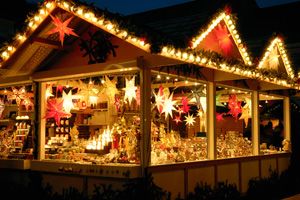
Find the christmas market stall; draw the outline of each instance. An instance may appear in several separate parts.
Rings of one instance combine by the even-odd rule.
[[[179,47],[163,39],[167,38],[150,29],[135,26],[119,16],[76,1],[57,0],[44,2],[28,19],[27,26],[1,49],[0,105],[1,127],[0,144],[1,162],[6,162],[6,168],[15,169],[14,160],[28,161],[28,169],[41,172],[45,181],[50,183],[57,190],[69,185],[90,191],[89,187],[95,183],[112,183],[118,185],[128,179],[145,176],[146,172],[151,172],[155,183],[174,194],[180,193],[186,195],[193,190],[198,181],[213,185],[220,181],[226,181],[236,184],[240,191],[245,192],[251,177],[268,177],[269,169],[282,171],[288,167],[291,147],[290,134],[290,91],[297,89],[296,79],[285,49],[283,38],[274,37],[259,62],[253,62],[246,45],[242,40],[236,28],[236,23],[230,12],[219,12],[208,25],[199,25],[199,32],[192,37],[187,47]],[[63,175],[63,181],[55,181]],[[271,114],[275,108],[278,115]]]

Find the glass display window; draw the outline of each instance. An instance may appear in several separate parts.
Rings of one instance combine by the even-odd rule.
[[[33,152],[35,144],[34,135],[34,124],[33,124],[35,115],[34,112],[34,93],[32,85],[25,85],[19,86],[4,87],[0,89],[0,157],[3,158],[26,159],[33,159]]]
[[[227,158],[244,156],[248,156],[252,155],[252,146],[251,137],[252,139],[251,121],[252,115],[251,92],[245,90],[233,88],[225,86],[216,86],[216,136],[217,140],[216,144],[217,146],[217,158]]]
[[[206,123],[206,100],[206,84],[196,79],[188,78],[171,74],[163,73],[152,71],[151,84],[152,91],[151,96],[152,109],[151,110],[151,165],[174,163],[204,160],[207,159],[207,146]]]
[[[45,140],[45,159],[81,163],[97,164],[116,163],[125,163],[140,164],[140,147],[139,143],[140,137],[140,96],[139,77],[138,73],[132,73],[128,74],[110,74],[98,76],[66,80],[61,80],[44,83],[44,102]]]
[[[283,98],[275,95],[269,94],[265,94],[261,93],[259,96],[259,102],[260,124],[260,153],[263,154],[276,153],[289,150],[289,142],[285,140],[284,136],[283,113],[284,113],[283,106]]]

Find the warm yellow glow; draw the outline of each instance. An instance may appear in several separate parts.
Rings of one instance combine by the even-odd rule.
[[[63,90],[63,106],[64,110],[68,113],[70,113],[71,109],[75,108],[74,107],[72,100],[72,92],[70,91],[67,93],[66,94]]]
[[[279,57],[281,57],[283,61],[286,71],[290,78],[294,78],[295,76],[290,64],[290,62],[287,55],[282,41],[280,38],[276,37],[270,44],[265,52],[264,56],[263,57],[259,63],[258,68],[269,68],[271,64],[271,67],[272,68],[274,68],[272,65],[279,65]],[[285,85],[285,83],[278,81],[277,83]],[[277,48],[279,53],[279,55],[277,52]]]

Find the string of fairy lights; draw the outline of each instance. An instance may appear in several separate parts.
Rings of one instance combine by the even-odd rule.
[[[249,78],[256,79],[291,88],[298,89],[299,87],[296,81],[300,78],[299,74],[296,78],[289,60],[282,39],[276,38],[272,41],[271,46],[277,45],[278,48],[288,74],[288,78],[283,78],[272,73],[265,73],[261,70],[260,63],[264,62],[270,51],[270,46],[266,51],[261,61],[256,68],[251,60],[246,47],[243,43],[238,32],[234,21],[231,15],[224,12],[222,12],[212,20],[207,29],[192,39],[192,44],[191,48],[185,49],[180,49],[173,46],[161,46],[161,51],[157,54],[167,57],[211,68],[244,76]],[[46,1],[42,4],[40,6],[37,12],[31,17],[29,17],[27,26],[24,32],[17,33],[12,42],[5,45],[0,53],[0,68],[31,35],[41,23],[45,20],[54,9],[58,7],[79,17],[117,37],[122,39],[147,52],[151,53],[151,44],[143,37],[137,37],[126,30],[121,28],[119,24],[103,14],[96,13],[87,6],[67,0],[56,0],[52,1]],[[218,59],[213,56],[207,56],[208,54],[201,51],[190,51],[197,47],[200,43],[223,19],[243,59],[244,64],[230,63],[223,59]]]

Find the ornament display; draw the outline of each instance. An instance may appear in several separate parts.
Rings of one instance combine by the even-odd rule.
[[[131,79],[125,78],[126,83],[126,87],[123,89],[125,92],[124,101],[128,100],[129,106],[134,98],[135,100],[136,98],[136,93],[137,87],[135,85],[135,77],[134,75]]]
[[[172,121],[175,121],[178,126],[179,121],[180,122],[182,122],[180,115],[174,117],[176,118]]]
[[[181,101],[182,105],[182,109],[184,113],[188,113],[190,109],[190,106],[188,105],[189,103],[188,97],[184,96],[183,96]]]
[[[153,91],[155,98],[155,104],[160,114],[161,114],[163,110],[165,95],[164,97],[163,88],[161,84],[159,88],[159,89],[157,94],[156,95]]]
[[[55,121],[57,126],[61,126],[60,125],[61,118],[68,118],[72,115],[71,114],[66,112],[63,110],[63,106],[64,100],[60,99],[48,99],[47,102],[47,110],[46,114],[44,118],[47,119],[54,118]]]
[[[27,95],[29,95],[26,91],[24,86],[19,89],[15,88],[17,87],[12,87],[12,92],[8,92],[7,96],[8,100],[12,101],[15,100],[18,106],[19,106],[22,100],[22,99],[26,99],[30,97]]]
[[[115,95],[118,95],[120,93],[118,89],[116,88],[116,84],[117,82],[116,77],[111,80],[110,79],[108,76],[104,76],[103,88],[102,93],[104,93],[108,98],[110,102],[114,102],[115,98]]]
[[[195,122],[195,118],[192,113],[192,115],[189,114],[191,113],[188,113],[188,116],[185,116],[185,120],[184,120],[188,126],[192,126]]]
[[[70,113],[71,109],[75,108],[74,107],[72,100],[72,93],[70,90],[67,94],[64,90],[63,92],[63,107],[66,113]]]
[[[173,101],[173,92],[171,95],[165,98],[163,102],[163,106],[162,113],[166,114],[165,115],[165,119],[168,119],[166,118],[170,115],[172,119],[173,117],[173,110],[177,110],[176,109],[174,106],[176,105],[176,101]]]
[[[73,18],[73,16],[69,18],[63,22],[62,22],[60,18],[56,16],[57,17],[55,17],[50,14],[50,16],[52,20],[52,22],[55,26],[55,28],[54,28],[47,33],[49,35],[56,33],[59,33],[59,37],[61,44],[61,46],[63,46],[65,35],[72,35],[78,37],[79,37],[73,30],[73,29],[68,27],[69,24]]]
[[[237,96],[235,94],[231,94],[230,96],[229,94],[228,108],[230,109],[228,113],[228,114],[232,115],[235,119],[237,119],[239,114],[242,112],[241,105],[241,101],[240,103],[237,99]]]

